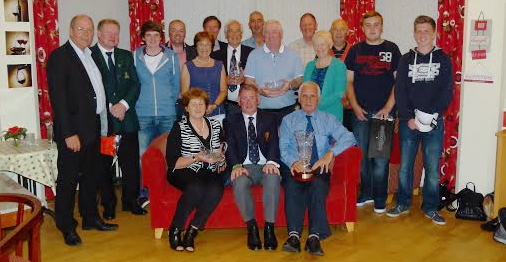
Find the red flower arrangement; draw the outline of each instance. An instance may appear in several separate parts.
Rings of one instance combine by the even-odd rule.
[[[23,136],[23,138],[27,136],[26,135],[27,129],[21,127],[15,126],[9,128],[7,132],[6,130],[3,135],[5,141],[11,138],[14,139],[14,146],[18,146],[18,142]]]

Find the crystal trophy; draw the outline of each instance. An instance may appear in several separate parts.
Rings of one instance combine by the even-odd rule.
[[[311,168],[310,159],[311,161],[312,150],[314,138],[314,133],[306,131],[295,131],[295,135],[297,146],[299,160],[302,164],[303,168],[303,172],[294,172],[294,178],[299,181],[311,181],[313,178],[314,172]]]

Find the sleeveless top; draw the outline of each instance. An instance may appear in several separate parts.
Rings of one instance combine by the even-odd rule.
[[[216,100],[219,94],[220,90],[221,70],[223,65],[221,61],[215,60],[214,66],[210,67],[198,67],[191,61],[187,61],[187,67],[189,71],[190,77],[190,87],[199,87],[207,92],[211,103]],[[213,116],[218,115],[226,113],[225,112],[223,104],[221,104],[210,114],[205,116]]]

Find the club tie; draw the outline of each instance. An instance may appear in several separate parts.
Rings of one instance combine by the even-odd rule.
[[[316,137],[313,126],[312,127],[311,118],[313,116],[307,115],[306,114],[307,121],[308,121],[306,129],[307,132],[313,132],[313,140],[312,151],[311,155],[310,164],[313,165],[318,159],[318,154],[316,142]]]
[[[106,53],[108,57],[107,64],[113,80],[115,83],[116,77],[116,69],[112,59],[112,55],[113,53],[112,51],[110,52],[106,52]]]
[[[237,49],[233,49],[232,57],[231,57],[229,70],[229,74],[230,74],[235,71],[237,66],[236,53]],[[231,92],[233,92],[237,89],[237,85],[229,85],[228,87]]]
[[[256,130],[253,122],[254,118],[254,117],[249,116],[248,133],[248,145],[249,157],[250,161],[254,164],[258,163],[260,159],[259,155],[259,151],[257,139]]]

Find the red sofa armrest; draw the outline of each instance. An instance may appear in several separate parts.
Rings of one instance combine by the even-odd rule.
[[[348,231],[353,231],[353,225],[349,225],[347,224],[355,222],[357,217],[356,212],[357,208],[356,206],[358,183],[359,185],[360,169],[360,165],[362,157],[362,151],[357,147],[350,147],[339,155],[335,157],[334,164],[331,175],[330,190],[327,205],[329,220],[339,222],[345,222],[347,226]]]
[[[331,180],[331,184],[338,182],[350,182],[356,186],[359,182],[360,174],[360,165],[362,157],[362,153],[359,147],[350,147],[340,154],[334,158],[334,165],[332,171]]]

